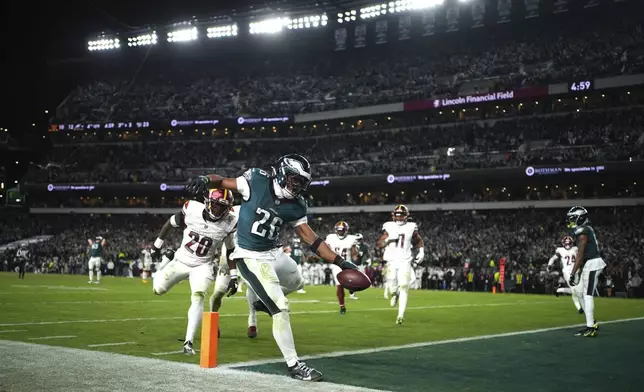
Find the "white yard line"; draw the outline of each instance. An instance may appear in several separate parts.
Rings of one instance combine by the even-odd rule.
[[[108,319],[80,320],[47,321],[35,322],[3,323],[0,327],[39,325],[51,325],[81,323],[99,323],[118,322],[141,321],[178,320],[185,319],[185,316],[178,316],[174,317],[160,317],[138,318]],[[407,310],[447,309],[452,308],[485,307],[528,305],[557,304],[557,302],[551,301],[527,302],[522,300],[518,301],[497,303],[475,304],[430,305],[428,306],[408,307]],[[331,314],[339,312],[335,309],[333,310],[297,311],[292,311],[289,313],[293,315],[304,314]],[[387,307],[381,308],[351,309],[351,312],[366,312],[389,311],[397,311],[395,308]],[[248,314],[230,314],[222,313],[219,317],[248,317]]]
[[[48,336],[40,337],[28,338],[28,340],[42,340],[61,339],[75,338],[78,336],[72,335],[62,335],[58,336]]]
[[[10,333],[21,332],[25,332],[28,330],[24,330],[24,329],[22,330],[0,330],[0,334],[5,333]]]
[[[349,351],[339,351],[301,357],[302,360],[341,357],[345,356],[378,353],[386,351],[392,351],[432,346],[492,339],[540,333],[573,328],[583,326],[583,324],[573,324],[562,326],[511,332],[487,335],[483,335],[443,340],[414,343],[404,345],[373,348]],[[283,358],[268,359],[228,364],[219,366],[223,368],[231,368],[261,365],[284,362]],[[644,316],[643,317],[631,318],[608,321],[603,321],[600,325],[639,321],[644,320]]]
[[[136,342],[132,342],[124,342],[112,343],[92,344],[86,346],[89,347],[94,348],[97,347],[103,347],[118,346],[125,345],[136,344]]]
[[[67,286],[45,285],[12,285],[12,287],[25,288],[35,288],[39,287],[57,290],[71,290],[76,291],[74,290],[85,291],[108,291],[108,289],[93,286],[89,287],[75,286]]]

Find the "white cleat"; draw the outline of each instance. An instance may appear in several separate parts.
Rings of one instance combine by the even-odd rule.
[[[196,355],[196,353],[194,349],[193,348],[193,343],[190,341],[186,341],[183,346],[183,353],[187,355]]]
[[[297,293],[301,294],[305,294],[306,292],[305,290],[301,289],[296,291],[298,292]]]
[[[88,284],[92,284],[93,282],[94,281],[90,280],[89,279]]]
[[[398,296],[394,294],[395,295],[392,295],[390,302],[391,307],[393,307],[397,305],[398,300]]]
[[[350,294],[350,299],[357,300],[358,300],[358,298],[355,294],[354,292],[354,294]]]
[[[403,319],[402,317],[398,317],[396,320],[396,324],[398,325],[402,325],[403,323]]]
[[[94,284],[100,284],[100,281],[95,281]]]

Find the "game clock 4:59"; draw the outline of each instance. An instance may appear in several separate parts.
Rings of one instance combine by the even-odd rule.
[[[579,81],[570,83],[569,87],[569,91],[573,91],[576,92],[592,90],[593,86],[593,84],[592,80],[581,80],[583,81]]]

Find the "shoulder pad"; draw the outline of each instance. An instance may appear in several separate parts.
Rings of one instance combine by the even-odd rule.
[[[579,235],[587,232],[587,230],[584,226],[580,226],[576,228],[574,232],[575,235]]]
[[[264,170],[259,168],[251,168],[244,173],[244,177],[246,177],[248,181],[249,180],[254,176],[259,176],[263,177],[270,178],[270,174]]]

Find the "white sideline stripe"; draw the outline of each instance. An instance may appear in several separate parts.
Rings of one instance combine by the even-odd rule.
[[[8,323],[0,324],[0,327],[20,326],[41,325],[52,325],[78,323],[98,323],[117,322],[140,321],[178,320],[183,320],[186,316],[178,316],[174,317],[161,317],[139,318],[107,319],[81,320],[48,321],[36,322]],[[520,301],[496,303],[478,304],[464,304],[442,305],[436,305],[413,307],[408,307],[407,310],[415,310],[438,309],[472,307],[483,307],[506,306],[522,305],[557,304],[557,302],[551,301],[529,302],[520,299]],[[336,309],[332,310],[300,311],[291,311],[290,314],[328,314],[337,313]],[[350,311],[353,312],[392,311],[397,311],[397,308],[388,307],[384,308],[378,308],[356,309]],[[248,314],[224,314],[219,317],[248,317]]]
[[[22,330],[0,330],[0,333],[10,333],[20,332],[24,332],[28,331],[24,329]]]
[[[158,303],[181,302],[185,302],[185,299],[164,299],[160,300],[111,300],[67,301],[35,301],[13,302],[0,302],[0,305],[21,305],[29,303],[34,304],[50,305],[51,304],[97,304],[120,303],[126,304],[127,303],[139,303],[154,304]],[[288,302],[293,303],[319,303],[319,300],[299,300],[295,299]],[[232,297],[226,299],[226,301],[233,300],[245,300],[245,297]],[[336,302],[328,302],[335,304]]]
[[[100,347],[117,346],[133,344],[136,344],[136,342],[120,342],[116,343],[111,343],[93,344],[87,345],[87,347]]]
[[[72,335],[62,335],[58,336],[48,336],[40,337],[28,338],[28,340],[41,340],[60,339],[75,338],[78,336]]]
[[[93,287],[85,287],[67,286],[45,285],[12,285],[12,287],[27,288],[42,287],[50,289],[67,290],[93,291],[109,291],[105,288]]]
[[[151,355],[158,356],[172,355],[179,354],[183,354],[183,351],[181,350],[177,350],[175,351],[164,352],[154,353],[150,353]],[[200,349],[194,349],[195,352],[200,352]]]
[[[345,356],[367,354],[378,353],[388,351],[392,351],[448,344],[500,338],[540,333],[585,326],[585,324],[573,324],[569,325],[503,333],[459,338],[435,341],[413,343],[404,345],[383,347],[348,351],[344,351],[332,352],[300,357],[301,360],[341,357]],[[273,358],[275,359],[258,360],[221,365],[220,368],[233,368],[251,366],[255,366],[283,362],[284,358]],[[602,322],[601,325],[644,320],[644,317],[621,319]]]

